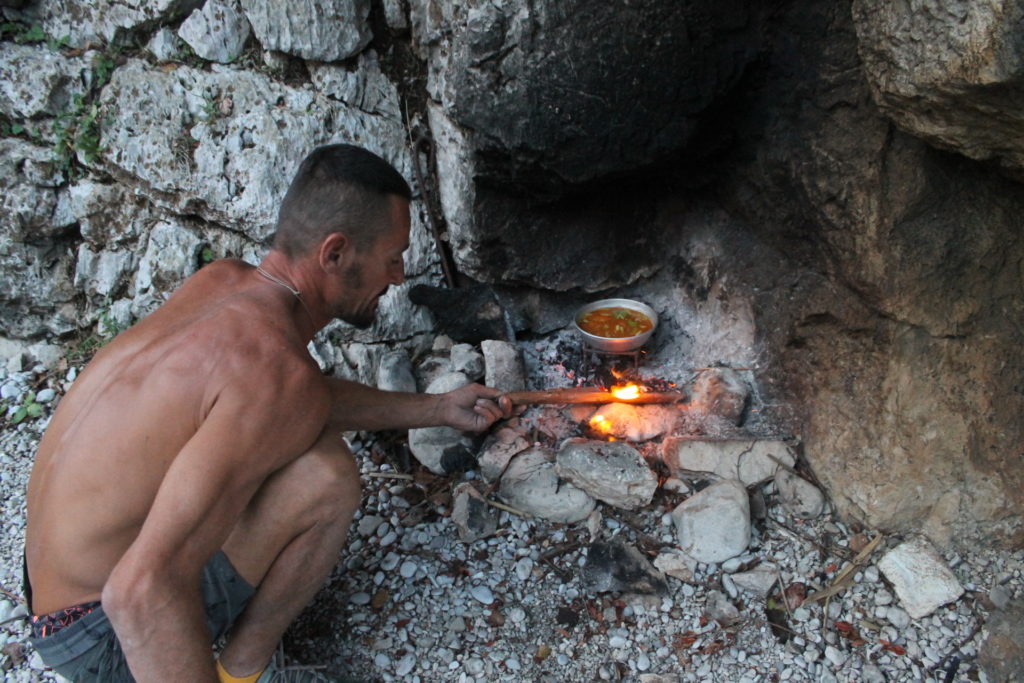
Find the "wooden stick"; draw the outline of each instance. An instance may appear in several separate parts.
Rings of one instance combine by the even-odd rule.
[[[574,388],[559,388],[536,391],[509,392],[503,395],[515,405],[546,404],[600,404],[618,402],[640,404],[669,404],[682,402],[687,399],[686,393],[678,392],[656,392],[640,393],[635,399],[617,398],[610,392],[602,389],[582,387]]]

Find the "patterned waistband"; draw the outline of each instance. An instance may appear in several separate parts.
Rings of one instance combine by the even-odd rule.
[[[31,616],[30,621],[33,637],[37,639],[44,638],[74,623],[100,606],[100,602],[89,602],[53,612],[45,615]]]

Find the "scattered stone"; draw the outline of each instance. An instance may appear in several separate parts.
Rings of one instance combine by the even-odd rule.
[[[798,519],[814,519],[822,514],[826,502],[820,490],[809,482],[786,469],[780,469],[775,478],[775,482],[782,505],[792,516]]]
[[[1012,596],[1008,590],[1002,585],[996,585],[989,591],[988,598],[997,609],[1001,610],[1006,608],[1012,598]]]
[[[485,585],[479,584],[473,586],[469,589],[470,595],[476,600],[485,605],[491,605],[494,601],[494,595],[490,588]]]
[[[498,511],[492,506],[486,503],[484,497],[471,482],[466,482],[457,486],[453,493],[452,521],[457,525],[460,540],[467,543],[471,543],[479,539],[491,536],[498,528]]]
[[[658,480],[638,450],[623,442],[608,442],[574,438],[564,441],[560,448],[556,460],[556,473],[590,495],[610,505],[629,510],[633,510],[649,504],[658,485]]]
[[[795,465],[795,458],[790,448],[785,442],[772,440],[728,439],[712,439],[701,437],[668,437],[663,443],[663,460],[673,476],[681,476],[693,472],[711,472],[723,478],[736,479],[748,486],[762,482],[775,476],[780,462],[788,466]]]
[[[454,345],[454,343],[452,339],[446,335],[440,334],[435,337],[432,343],[432,352],[439,354],[449,354]]]
[[[654,567],[666,574],[687,583],[692,583],[694,579],[694,572],[697,562],[683,553],[676,551],[667,551],[659,554],[654,561]]]
[[[367,537],[374,536],[377,530],[385,521],[382,517],[375,515],[367,515],[360,519],[357,524],[357,530],[360,536]]]
[[[484,359],[482,354],[469,344],[455,344],[451,349],[451,362],[453,370],[457,372],[461,372],[474,381],[479,380],[484,377]]]
[[[513,429],[505,427],[499,430],[485,444],[478,457],[478,464],[481,475],[485,481],[492,482],[498,479],[514,456],[528,448],[530,444],[523,436]]]
[[[200,9],[196,9],[179,27],[178,34],[200,58],[222,63],[230,63],[240,56],[250,33],[250,24],[235,3],[222,0],[207,0]]]
[[[524,557],[517,561],[515,565],[515,571],[518,578],[522,581],[526,581],[531,577],[534,565],[534,561],[529,557]]]
[[[408,353],[403,349],[398,349],[384,354],[380,361],[377,372],[377,387],[382,390],[415,393],[417,388],[411,360]]]
[[[595,501],[588,494],[569,483],[561,481],[556,474],[554,462],[554,453],[543,448],[534,448],[518,454],[509,466],[501,480],[499,495],[509,505],[527,514],[557,522],[573,523],[585,519],[595,507]]]
[[[679,412],[671,406],[657,405],[635,405],[617,402],[602,406],[595,411],[588,421],[591,428],[608,436],[635,442],[644,442],[658,437],[672,430],[679,418]]]
[[[525,370],[520,350],[515,344],[495,339],[488,339],[480,343],[485,362],[485,384],[505,392],[522,390],[526,388]]]
[[[664,490],[675,493],[688,494],[691,490],[688,484],[679,478],[673,477],[669,477],[663,482],[662,486]]]
[[[641,552],[618,537],[614,537],[609,541],[598,540],[590,546],[586,561],[581,570],[581,581],[585,589],[590,593],[619,592],[645,594],[668,595],[668,588],[664,574],[656,570]]]
[[[724,480],[703,489],[678,505],[672,512],[672,519],[676,526],[681,549],[699,562],[718,563],[742,553],[749,543],[751,532],[748,495],[744,486],[736,480]]]
[[[993,612],[989,616],[984,629],[985,636],[979,648],[978,661],[980,667],[990,681],[1024,681],[1024,646],[1021,642],[1020,629],[1024,621],[1024,603],[1016,602],[1007,609]]]
[[[732,579],[736,586],[741,590],[761,598],[765,598],[779,580],[779,568],[771,563],[764,563],[748,571],[732,574]]]
[[[912,618],[917,619],[929,615],[939,607],[960,597],[965,592],[956,577],[949,569],[940,555],[924,537],[915,537],[888,551],[878,563],[878,568],[891,583],[903,607]]]
[[[725,627],[730,625],[738,620],[740,615],[738,610],[722,592],[714,590],[708,591],[705,612],[709,620],[717,621],[721,626]]]
[[[738,426],[743,423],[749,402],[750,388],[737,372],[729,368],[711,368],[702,372],[694,382],[691,393],[690,404],[691,411],[704,416],[715,416]]]

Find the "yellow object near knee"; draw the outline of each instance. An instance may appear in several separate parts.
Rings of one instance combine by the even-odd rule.
[[[255,682],[263,672],[263,670],[248,676],[236,677],[227,672],[218,659],[216,662],[216,669],[220,683],[255,683]]]

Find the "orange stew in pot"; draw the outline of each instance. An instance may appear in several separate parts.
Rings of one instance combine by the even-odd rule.
[[[606,307],[593,310],[581,316],[578,321],[579,327],[588,333],[596,336],[608,338],[620,338],[636,336],[648,331],[653,327],[652,321],[641,312],[626,307]]]

